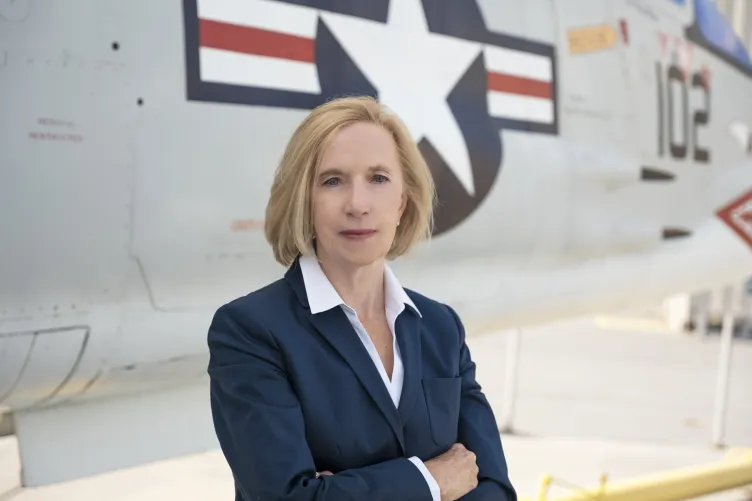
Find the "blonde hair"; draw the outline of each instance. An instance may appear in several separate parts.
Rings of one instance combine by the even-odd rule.
[[[405,124],[386,107],[370,96],[355,96],[333,99],[315,108],[294,131],[275,173],[265,214],[265,235],[272,248],[276,262],[289,267],[300,254],[314,254],[313,243],[314,234],[311,195],[314,179],[324,150],[335,133],[343,127],[358,122],[374,123],[385,128],[393,137],[402,169],[406,193],[406,207],[386,259],[393,259],[406,253],[418,242],[430,239],[433,228],[433,210],[436,199],[435,186],[430,170]]]

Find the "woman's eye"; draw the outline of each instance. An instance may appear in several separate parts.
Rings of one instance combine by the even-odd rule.
[[[324,181],[324,185],[331,186],[336,186],[339,181],[337,178],[331,178]]]
[[[374,176],[374,181],[376,181],[378,183],[388,182],[389,180],[386,176],[377,174],[377,175]]]

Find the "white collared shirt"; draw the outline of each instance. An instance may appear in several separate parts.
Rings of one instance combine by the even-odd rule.
[[[388,376],[376,348],[366,330],[358,318],[357,312],[343,301],[326,276],[315,256],[301,256],[300,265],[311,313],[316,314],[338,306],[343,310],[374,363],[396,407],[398,407],[401,396],[404,377],[404,369],[395,332],[396,319],[408,304],[420,314],[418,309],[404,290],[388,265],[385,265],[384,283],[386,316],[392,336],[392,341],[394,363],[391,380]],[[422,461],[416,457],[408,458],[421,471],[429,486],[434,501],[440,501],[440,488]]]

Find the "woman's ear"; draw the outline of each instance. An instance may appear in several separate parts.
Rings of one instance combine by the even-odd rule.
[[[408,195],[406,191],[407,190],[403,190],[401,198],[401,203],[398,212],[399,218],[397,219],[401,219],[403,215],[407,205],[408,199]]]

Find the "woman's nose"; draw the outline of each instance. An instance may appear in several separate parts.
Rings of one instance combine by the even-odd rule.
[[[368,189],[360,183],[353,183],[350,188],[347,200],[347,212],[353,215],[359,216],[368,213],[370,209],[370,194]]]

